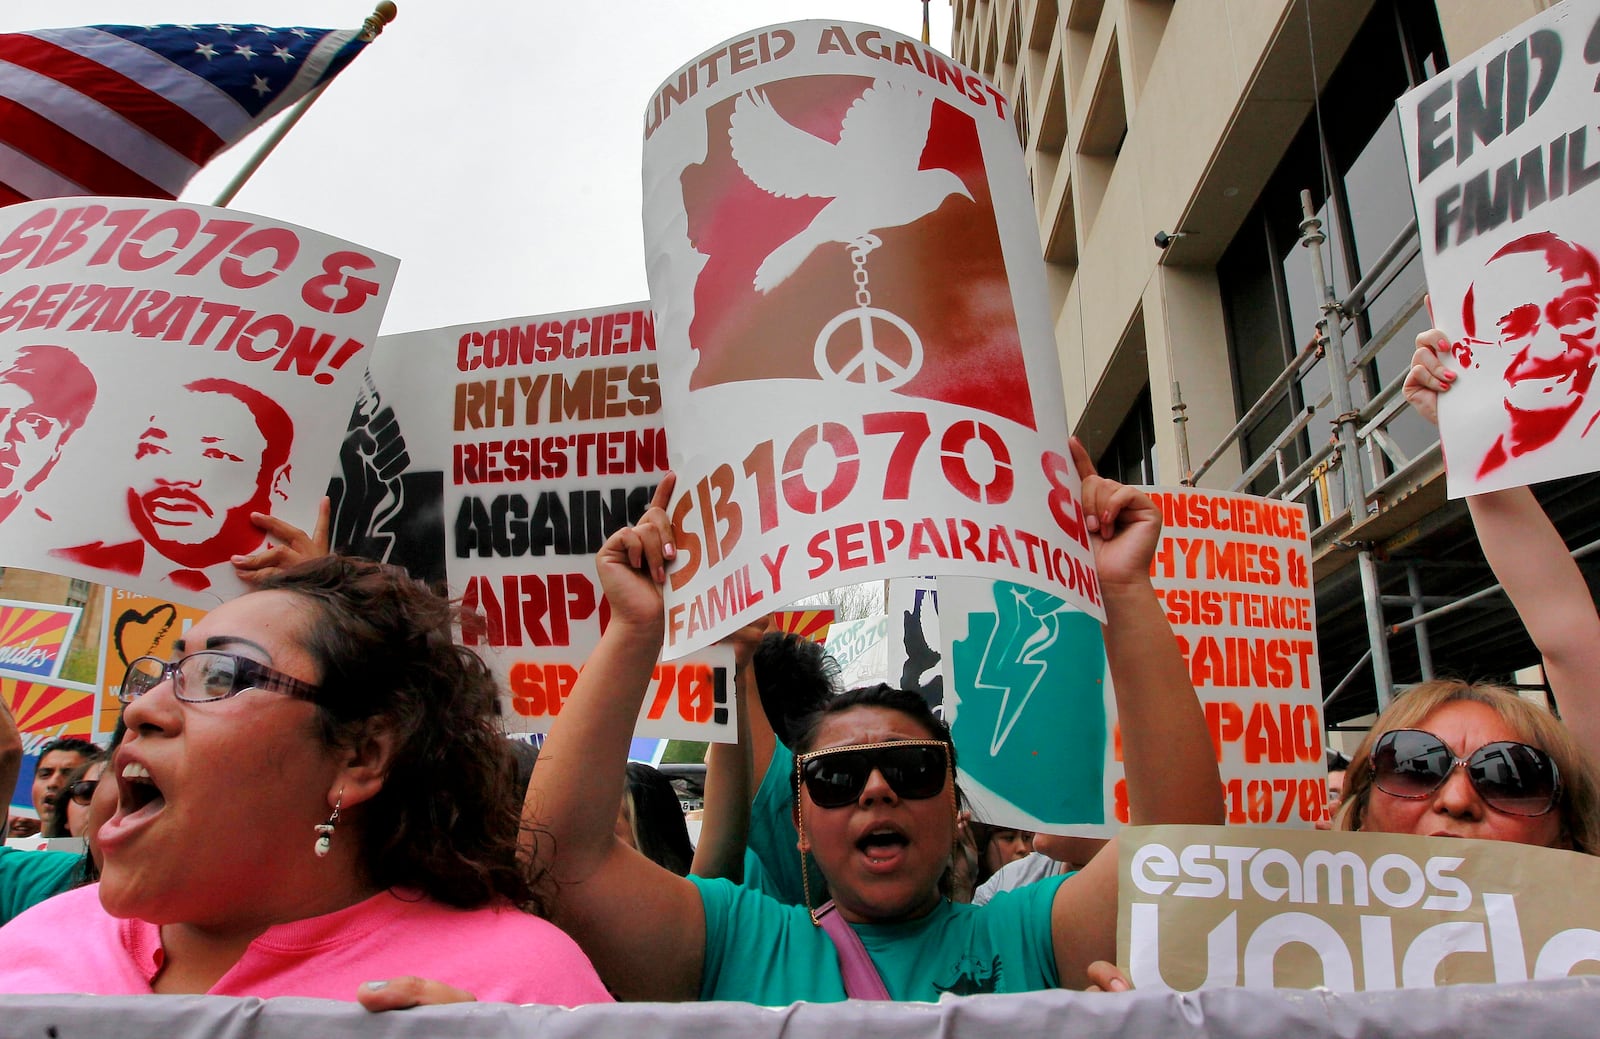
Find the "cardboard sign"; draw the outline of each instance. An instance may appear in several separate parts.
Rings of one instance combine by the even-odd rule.
[[[1118,959],[1137,988],[1324,988],[1344,992],[1433,987],[1446,984],[1512,982],[1600,974],[1600,860],[1590,855],[1504,842],[1361,833],[1162,826],[1125,829],[1119,844],[1120,860]]]
[[[832,624],[835,618],[835,610],[828,608],[781,610],[773,612],[775,630],[799,635],[825,645]]]
[[[34,747],[63,736],[89,738],[93,733],[95,688],[83,683],[61,681],[39,682],[0,675],[0,692],[16,721],[18,729],[24,736],[24,753],[31,753]]]
[[[1600,388],[1592,385],[1600,359],[1600,205],[1600,21],[1600,1],[1569,0],[1549,8],[1407,94],[1398,103],[1434,320],[1454,344],[1446,363],[1461,376],[1439,403],[1440,432],[1448,461],[1448,494],[1457,497],[1600,469]]]
[[[1152,564],[1152,579],[1200,697],[1216,750],[1229,824],[1313,826],[1326,812],[1326,780],[1308,528],[1303,505],[1237,494],[1181,489],[1145,489],[1162,511],[1165,528]],[[1054,597],[1020,585],[940,578],[939,590],[947,721],[952,725],[964,784],[984,818],[1025,828],[1085,836],[1109,836],[1130,819],[1113,687],[1099,621]]]
[[[381,337],[341,449],[339,478],[332,487],[334,547],[405,566],[413,573],[447,581],[463,610],[462,642],[483,655],[507,686],[505,722],[514,731],[546,731],[566,700],[608,617],[592,557],[613,532],[640,519],[669,464],[655,354],[654,323],[647,303],[455,326]],[[721,646],[688,660],[658,665],[637,732],[652,737],[728,741],[735,739],[732,651]]]
[[[9,600],[0,600],[0,671],[23,677],[52,679],[58,677],[82,612],[80,607],[47,605]]]
[[[1146,490],[1162,511],[1164,528],[1152,566],[1152,577],[1204,708],[1221,769],[1229,824],[1314,825],[1326,812],[1326,777],[1314,597],[1310,574],[1309,526],[1303,504],[1223,492],[1171,488]]]
[[[1115,708],[1099,620],[1042,591],[1019,584],[958,578],[938,579],[939,624],[943,653],[944,713],[957,748],[959,778],[977,818],[993,823],[1056,833],[1103,836],[1114,832],[1119,810],[1126,819],[1126,797],[1112,749]]]
[[[338,437],[393,281],[397,261],[324,234],[238,211],[151,200],[72,198],[13,205],[0,212],[0,438],[0,562],[118,584],[183,602],[211,606],[244,590],[229,562],[231,555],[255,551],[265,540],[249,519],[252,512],[274,512],[310,529]]]
[[[830,625],[825,643],[826,652],[840,665],[839,688],[845,690],[859,686],[889,681],[887,654],[888,619],[885,614],[847,621],[835,621]]]
[[[852,582],[935,573],[996,577],[1044,588],[1098,612],[1099,599],[1075,472],[1065,455],[1066,423],[1037,227],[1008,101],[982,78],[923,44],[873,26],[817,21],[767,27],[706,52],[664,82],[647,107],[643,164],[645,260],[656,310],[663,400],[679,483],[671,511],[679,556],[668,586],[668,657],[708,644],[771,606]]]
[[[129,664],[140,656],[153,656],[165,661],[176,657],[174,645],[207,611],[124,589],[104,588],[101,643],[103,650],[102,682],[95,727],[97,742],[104,744],[114,732],[122,707],[118,694]]]

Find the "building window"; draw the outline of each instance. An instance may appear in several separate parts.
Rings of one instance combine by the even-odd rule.
[[[1323,294],[1313,281],[1310,255],[1299,245],[1300,191],[1309,190],[1327,238],[1324,254],[1334,293],[1342,300],[1414,216],[1393,100],[1446,65],[1444,45],[1433,5],[1378,0],[1320,98],[1322,120],[1311,112],[1216,267],[1228,324],[1238,415],[1255,403],[1314,336]],[[1326,362],[1318,360],[1304,368],[1287,393],[1241,439],[1246,466],[1268,451],[1308,404],[1319,404],[1330,390]],[[1424,285],[1420,257],[1374,287],[1344,338],[1348,358],[1401,313]],[[1427,326],[1425,314],[1417,313],[1359,373],[1351,388],[1358,408],[1408,365],[1415,334]],[[1320,407],[1310,427],[1278,446],[1277,457],[1250,485],[1254,493],[1267,493],[1328,439],[1332,409]],[[1435,441],[1435,432],[1408,412],[1390,423],[1388,430],[1402,449],[1414,454]],[[1344,509],[1340,480],[1327,480],[1328,499],[1311,501],[1319,523]]]
[[[1028,94],[1025,81],[1019,83],[1012,105],[1014,127],[1020,143],[1025,151],[1028,146],[1028,140],[1030,133]]]
[[[1152,399],[1148,385],[1142,391],[1095,465],[1101,475],[1125,484],[1150,486],[1159,482],[1155,450],[1155,436]]]
[[[71,579],[64,605],[86,608],[94,586],[90,581],[78,579]]]

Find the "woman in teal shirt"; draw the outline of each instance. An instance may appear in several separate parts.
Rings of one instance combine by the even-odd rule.
[[[813,920],[814,907],[786,905],[725,881],[676,877],[631,850],[612,833],[629,741],[663,639],[662,583],[675,554],[668,517],[673,481],[669,475],[641,522],[612,536],[597,555],[597,569],[612,611],[609,624],[545,743],[529,791],[525,817],[543,835],[526,846],[561,885],[552,917],[584,946],[609,987],[625,1000],[740,999],[769,1004],[843,999],[845,995],[835,947]],[[951,905],[939,892],[957,830],[953,759],[948,733],[915,696],[871,691],[846,694],[820,714],[796,748],[800,850],[811,850],[840,916],[858,933],[893,999],[932,1000],[941,994],[1087,986],[1090,963],[1115,958],[1116,842],[1078,874],[976,907]],[[1220,824],[1223,810],[1213,747],[1185,665],[1148,577],[1160,530],[1160,512],[1144,494],[1096,475],[1080,444],[1073,444],[1108,622],[1104,638],[1117,696],[1133,822]]]

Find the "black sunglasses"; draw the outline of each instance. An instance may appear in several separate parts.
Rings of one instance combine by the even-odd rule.
[[[1547,814],[1557,803],[1561,788],[1558,767],[1545,751],[1513,740],[1487,743],[1464,759],[1457,758],[1441,738],[1422,730],[1400,729],[1383,734],[1372,751],[1371,764],[1374,784],[1383,792],[1399,798],[1420,799],[1435,793],[1457,766],[1465,766],[1469,780],[1480,798],[1490,807],[1507,814],[1530,817]]]
[[[174,683],[174,692],[178,700],[191,703],[203,703],[226,699],[248,689],[275,691],[305,699],[314,699],[319,688],[245,657],[214,650],[192,652],[180,660],[169,663],[153,656],[139,657],[130,663],[118,692],[118,699],[126,705],[170,678]]]
[[[93,795],[99,783],[99,780],[80,780],[66,789],[66,794],[72,801],[81,806],[86,807],[90,805]]]
[[[901,798],[916,800],[932,798],[943,790],[949,769],[948,747],[945,743],[935,740],[906,740],[820,750],[796,756],[795,781],[797,791],[802,782],[813,803],[822,808],[841,808],[858,800],[874,770],[880,772],[894,793]]]

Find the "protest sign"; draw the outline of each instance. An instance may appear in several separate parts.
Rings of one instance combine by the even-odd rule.
[[[122,706],[117,696],[128,665],[140,656],[153,656],[164,660],[176,657],[175,644],[207,611],[136,592],[109,587],[99,591],[105,596],[100,643],[103,647],[104,663],[95,727],[97,742],[105,743],[114,731]]]
[[[656,311],[663,399],[679,482],[671,510],[678,556],[668,584],[668,657],[707,644],[772,606],[847,583],[932,573],[1000,577],[1051,590],[1095,612],[1101,609],[1075,473],[1066,455],[1066,420],[1037,228],[1008,101],[974,72],[914,40],[865,25],[816,21],[768,27],[710,50],[666,80],[647,107],[643,164],[645,260]]]
[[[117,696],[129,661],[145,655],[168,660],[176,655],[174,643],[207,611],[145,594],[18,568],[6,568],[7,587],[16,589],[17,600],[0,600],[0,676],[33,680],[8,686],[8,701],[16,700],[18,724],[25,746],[35,746],[62,735],[83,737],[104,746],[113,735],[123,706]]]
[[[1586,854],[1507,842],[1363,833],[1159,826],[1125,829],[1120,840],[1118,959],[1136,987],[1186,990],[1222,986],[1301,988],[1323,986],[1336,992],[1371,991],[1465,983],[1515,982],[1600,973],[1600,860]]]
[[[67,646],[71,642],[82,612],[79,607],[47,605],[9,600],[0,600],[0,671],[21,677],[51,679],[58,677],[66,655]]]
[[[1230,825],[1265,823],[1310,826],[1325,815],[1327,798],[1314,594],[1310,574],[1309,526],[1303,504],[1223,492],[1173,488],[1146,490],[1162,511],[1163,532],[1152,566],[1152,578],[1204,708],[1218,757]]]
[[[39,748],[57,738],[70,735],[108,747],[123,706],[116,696],[129,661],[140,656],[173,657],[174,643],[206,611],[139,593],[39,574],[31,576],[57,586],[64,594],[87,601],[87,607],[27,601],[0,601],[0,647],[11,646],[13,663],[36,663],[40,652],[49,657],[51,671],[34,674],[0,662],[0,694],[13,712],[24,747],[24,766],[13,799],[13,808],[31,817],[31,779]],[[78,634],[74,667],[67,672],[83,679],[62,678],[61,666],[79,623],[87,627]],[[10,570],[8,580],[23,576],[23,570]]]
[[[1221,772],[1228,823],[1311,826],[1326,814],[1326,781],[1309,539],[1304,506],[1245,495],[1182,488],[1146,490],[1163,513],[1163,534],[1152,563],[1152,580],[1204,708]],[[939,591],[947,719],[956,740],[964,783],[988,820],[1057,833],[1109,837],[1129,816],[1113,690],[1098,621],[1051,596],[1018,585],[940,578]]]
[[[825,644],[832,624],[835,618],[835,610],[829,608],[799,609],[773,611],[774,630],[798,635],[816,642]]]
[[[1019,584],[963,578],[940,578],[937,582],[944,694],[943,713],[956,744],[960,779],[976,817],[988,822],[1062,834],[1107,836],[1114,832],[1119,816],[1126,821],[1126,796],[1112,748],[1115,707],[1099,620],[1042,591]]]
[[[592,561],[611,533],[640,519],[668,466],[650,307],[648,303],[472,324],[381,337],[340,453],[340,473],[332,489],[334,546],[444,579],[463,607],[462,641],[489,661],[508,688],[506,724],[515,731],[546,731],[559,711],[609,617]],[[732,651],[720,646],[688,660],[658,665],[637,729],[639,735],[694,740],[734,740]]]
[[[249,514],[270,511],[310,529],[332,456],[392,283],[397,261],[321,233],[233,210],[149,200],[74,198],[17,204],[0,211],[0,423],[21,449],[0,457],[0,562],[124,585],[183,602],[212,605],[243,590],[229,557],[257,549],[264,540]]]
[[[888,681],[887,656],[888,617],[882,613],[868,617],[847,621],[834,621],[830,626],[825,643],[826,652],[837,662],[840,669],[838,685],[843,690],[862,685],[875,684]]]
[[[1440,399],[1439,416],[1451,497],[1457,497],[1600,469],[1600,391],[1592,386],[1600,354],[1597,308],[1600,304],[1600,187],[1600,67],[1600,1],[1570,0],[1546,10],[1403,96],[1398,103],[1434,320],[1453,342],[1445,363],[1461,376]]]
[[[940,664],[942,658],[938,611],[937,579],[930,577],[892,579],[889,583],[885,595],[885,609],[889,622],[887,665],[889,680],[900,688],[919,692],[936,712],[942,710],[944,682]]]

